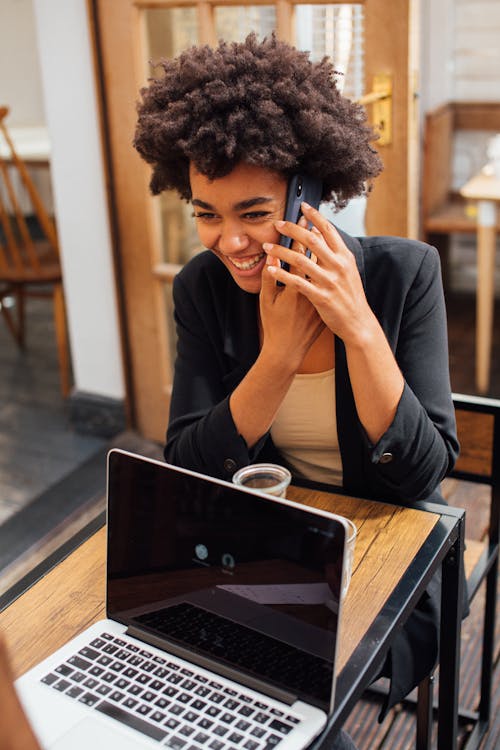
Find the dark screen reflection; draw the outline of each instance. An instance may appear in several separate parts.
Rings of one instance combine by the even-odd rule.
[[[298,507],[291,507],[174,468],[113,451],[109,459],[108,574],[107,602],[108,616],[129,624],[136,624],[192,651],[194,661],[197,653],[296,694],[306,700],[327,708],[330,700],[342,570],[343,528],[337,519],[320,516]]]

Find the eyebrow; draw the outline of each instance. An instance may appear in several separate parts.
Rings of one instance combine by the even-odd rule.
[[[262,196],[258,196],[237,203],[233,206],[234,210],[238,211],[250,208],[262,204],[271,202],[274,198]],[[206,210],[215,211],[214,207],[210,204],[203,201],[199,199],[192,199],[192,205],[202,208]]]

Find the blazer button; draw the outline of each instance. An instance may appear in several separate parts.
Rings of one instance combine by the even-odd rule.
[[[236,468],[236,463],[233,459],[229,458],[228,458],[224,460],[223,466],[225,471],[229,473],[234,473],[234,472]]]
[[[390,463],[393,459],[393,455],[391,452],[387,452],[385,453],[384,453],[380,456],[379,463],[384,464]]]

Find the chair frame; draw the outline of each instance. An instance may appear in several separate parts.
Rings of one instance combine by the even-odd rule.
[[[0,310],[5,321],[19,348],[23,349],[25,345],[25,296],[52,297],[62,394],[64,398],[69,395],[71,384],[67,326],[58,241],[55,226],[48,214],[24,163],[17,153],[4,121],[10,111],[3,105],[0,109],[0,133],[7,147],[10,157],[6,159],[0,156],[0,176],[4,183],[8,200],[8,208],[0,195],[0,224],[5,236],[5,246],[0,243]],[[9,171],[11,165],[16,168],[29,197],[35,215],[46,240],[46,244],[53,254],[54,258],[49,269],[45,267],[37,251],[36,243],[32,239],[25,217],[21,209]],[[17,321],[3,301],[10,296],[16,297]],[[33,289],[47,284],[52,287],[49,293]],[[12,219],[16,223],[18,238],[13,230]]]
[[[464,750],[477,750],[490,725],[492,684],[494,661],[496,608],[498,577],[500,525],[500,401],[482,397],[453,394],[453,399],[456,411],[472,412],[491,416],[493,421],[490,470],[478,472],[460,467],[460,462],[449,476],[474,483],[489,485],[491,489],[487,545],[467,580],[470,605],[473,600],[481,584],[486,583],[482,639],[481,676],[479,702],[476,710],[472,711],[459,708],[459,721],[474,724],[473,730],[463,745]],[[432,674],[418,687],[417,723],[417,733],[416,746],[417,750],[427,750],[431,745],[433,707],[432,692],[434,678]]]

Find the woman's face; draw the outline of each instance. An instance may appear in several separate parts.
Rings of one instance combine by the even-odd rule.
[[[192,199],[198,234],[203,245],[214,252],[224,264],[239,287],[249,293],[259,293],[261,285],[261,276],[266,260],[266,255],[262,249],[263,242],[278,243],[279,235],[273,222],[284,217],[287,183],[282,175],[264,168],[241,163],[227,176],[210,181],[207,177],[201,174],[191,165],[190,176]]]

